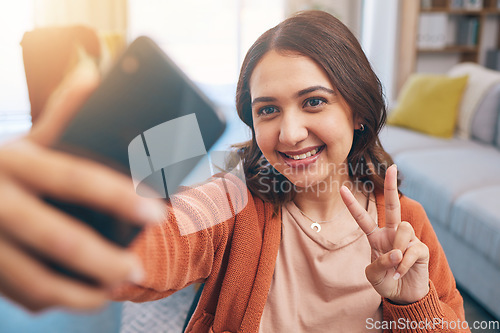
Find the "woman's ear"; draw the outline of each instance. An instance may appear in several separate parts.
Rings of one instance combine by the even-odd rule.
[[[354,130],[363,130],[364,128],[363,122],[361,117],[357,116],[355,116],[354,119]]]

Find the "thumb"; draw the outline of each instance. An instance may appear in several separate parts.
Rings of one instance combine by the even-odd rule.
[[[46,146],[51,144],[61,133],[66,125],[98,85],[100,77],[96,63],[88,56],[83,56],[73,70],[66,76],[58,87],[52,94],[47,102],[43,112],[38,120],[27,137],[40,144]]]
[[[401,250],[395,249],[379,257],[369,265],[365,268],[365,273],[368,280],[374,287],[382,283],[387,277],[396,279],[400,276],[387,276],[388,272],[391,268],[395,268],[401,261],[403,257]]]

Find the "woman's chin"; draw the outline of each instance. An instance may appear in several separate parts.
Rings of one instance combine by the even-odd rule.
[[[287,178],[294,186],[294,187],[303,191],[309,190],[315,192],[319,190],[322,191],[327,191],[332,189],[333,187],[331,180],[328,180],[322,177],[310,177],[307,179],[293,178],[289,177],[291,178]]]

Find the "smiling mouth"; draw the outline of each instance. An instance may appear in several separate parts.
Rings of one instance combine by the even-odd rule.
[[[281,153],[281,154],[290,159],[297,160],[302,160],[312,156],[318,155],[317,154],[325,147],[323,146],[319,147],[317,147],[305,153],[300,154],[296,155],[291,155],[283,153]]]

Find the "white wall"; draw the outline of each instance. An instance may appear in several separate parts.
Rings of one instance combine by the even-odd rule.
[[[388,104],[391,105],[396,96],[394,96],[395,80],[396,75],[395,71],[397,59],[398,27],[398,0],[367,0],[363,1],[362,14],[361,43],[365,52],[375,71],[382,83]]]
[[[313,10],[313,9],[325,11],[333,15],[345,24],[358,39],[360,35],[361,19],[361,6],[363,0],[287,0],[285,2],[285,14],[287,17],[298,11],[307,10]]]

